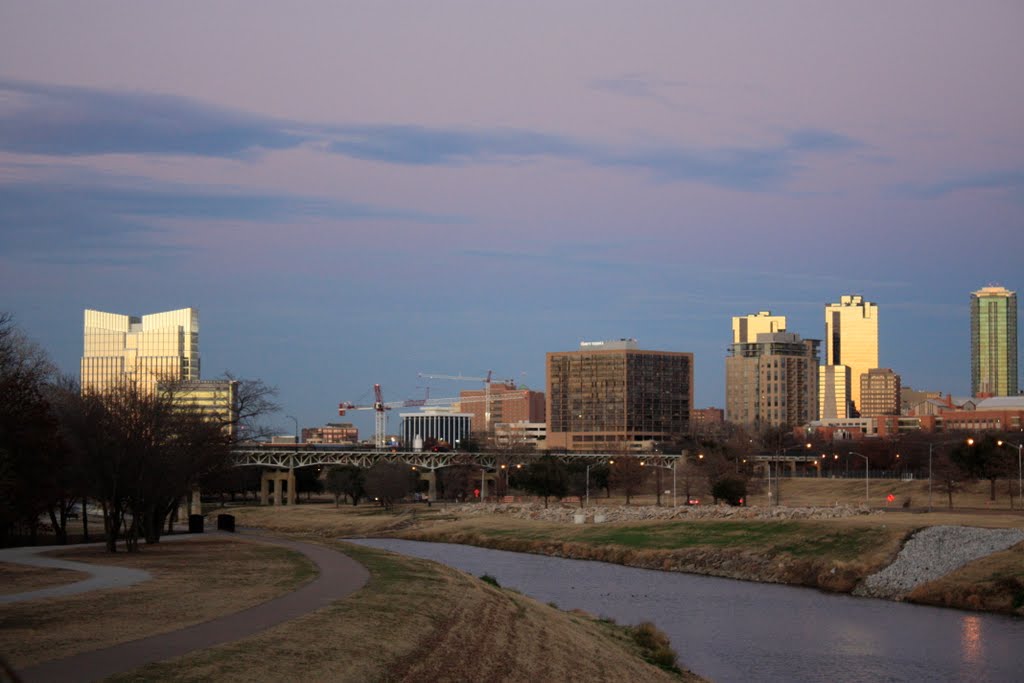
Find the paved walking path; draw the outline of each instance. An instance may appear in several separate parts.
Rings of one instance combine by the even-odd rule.
[[[89,578],[76,582],[13,594],[0,595],[0,604],[4,604],[53,597],[67,596],[95,590],[130,586],[152,578],[151,574],[144,570],[99,565],[42,556],[41,553],[70,549],[83,546],[58,545],[50,546],[10,548],[0,550],[0,561],[37,567],[69,570],[90,574]]]
[[[18,672],[24,682],[43,681],[51,683],[93,681],[149,664],[246,637],[321,608],[360,589],[369,580],[369,573],[362,565],[338,551],[320,545],[246,533],[241,538],[276,545],[300,552],[315,563],[319,572],[318,577],[295,591],[242,611],[183,629],[35,665]],[[96,572],[98,565],[85,565],[75,570]]]

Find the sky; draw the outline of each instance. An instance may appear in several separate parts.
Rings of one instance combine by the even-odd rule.
[[[900,372],[904,385],[962,395],[970,390],[969,293],[991,283],[1024,290],[1024,4],[1017,1],[713,2],[349,2],[345,1],[156,3],[31,1],[0,3],[0,306],[69,373],[78,374],[84,308],[137,315],[192,306],[199,308],[203,378],[229,371],[278,386],[282,413],[269,421],[291,434],[293,415],[303,427],[337,420],[338,402],[369,403],[376,382],[387,400],[451,396],[480,383],[426,380],[418,374],[493,375],[543,390],[545,352],[574,350],[580,341],[635,337],[643,348],[695,353],[695,406],[724,405],[724,364],[733,316],[768,310],[788,317],[789,332],[822,339],[825,304],[856,293],[879,305],[880,364]],[[348,415],[370,436],[371,413]]]

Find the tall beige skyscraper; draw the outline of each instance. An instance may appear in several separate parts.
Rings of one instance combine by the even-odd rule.
[[[194,307],[146,315],[140,317],[85,309],[84,318],[83,355],[81,361],[81,384],[83,389],[103,391],[125,381],[136,381],[144,391],[154,391],[158,381],[198,380],[200,375],[198,310]]]
[[[732,317],[733,344],[742,343],[753,343],[757,341],[757,335],[763,333],[786,332],[786,316],[773,316],[770,311],[760,311],[756,315],[736,316]]]
[[[865,301],[861,295],[842,295],[839,303],[826,304],[825,311],[826,339],[826,365],[833,366],[844,365],[850,368],[849,385],[850,399],[858,411],[861,405],[861,375],[879,366],[878,343],[878,308],[876,304]]]
[[[726,360],[726,417],[728,421],[758,428],[771,427],[794,427],[806,424],[818,418],[818,356],[819,340],[801,339],[799,335],[782,332],[759,334],[754,341],[733,344]]]

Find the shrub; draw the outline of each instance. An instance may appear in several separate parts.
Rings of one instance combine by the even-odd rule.
[[[496,587],[500,588],[500,585],[496,578],[488,574],[484,574],[479,578],[484,582]]]
[[[747,495],[747,486],[745,480],[733,477],[726,477],[716,481],[712,488],[712,495],[716,500],[723,500],[733,506],[742,505]]]
[[[678,672],[677,654],[672,647],[667,635],[650,622],[643,622],[636,627],[633,638],[643,651],[644,659],[666,670]]]

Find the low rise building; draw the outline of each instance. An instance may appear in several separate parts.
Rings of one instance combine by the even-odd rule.
[[[302,442],[312,444],[357,444],[359,440],[359,430],[351,423],[329,423],[320,427],[302,428]]]

